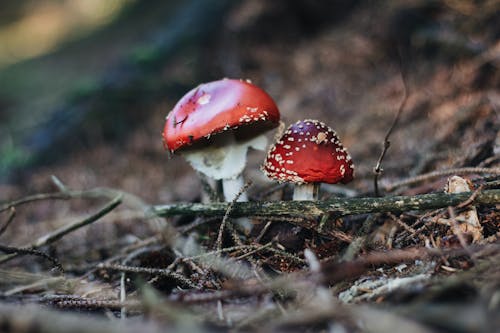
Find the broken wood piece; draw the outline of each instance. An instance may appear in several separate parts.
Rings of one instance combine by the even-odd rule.
[[[476,243],[483,239],[483,229],[480,223],[476,208],[474,205],[469,205],[466,209],[461,212],[457,213],[454,219],[450,218],[439,218],[436,222],[450,226],[453,233],[458,237],[465,234],[472,236],[472,243]],[[472,184],[466,179],[459,176],[453,176],[448,179],[445,191],[451,194],[469,192],[473,190]]]

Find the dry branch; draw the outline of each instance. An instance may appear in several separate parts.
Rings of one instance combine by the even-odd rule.
[[[235,202],[231,209],[230,216],[235,217],[251,216],[266,217],[284,216],[289,217],[301,217],[304,219],[291,219],[290,222],[306,228],[320,231],[318,217],[326,214],[330,214],[335,217],[370,213],[391,212],[397,212],[443,208],[450,206],[455,206],[469,199],[473,195],[471,191],[456,194],[436,193],[412,196],[397,196],[378,198],[334,198],[323,201],[277,201],[255,202]],[[230,203],[213,203],[209,204],[193,203],[181,203],[177,204],[151,206],[151,214],[164,217],[180,215],[219,216],[224,216],[229,207]],[[479,193],[474,199],[475,204],[491,205],[500,203],[500,190],[489,190]],[[322,226],[321,233],[328,235],[333,231],[331,225]]]

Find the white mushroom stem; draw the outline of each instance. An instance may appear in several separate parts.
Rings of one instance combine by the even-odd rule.
[[[251,147],[255,149],[262,150],[266,149],[267,141],[266,136],[261,135],[249,140],[241,142],[236,142],[232,131],[218,134],[211,138],[212,141],[210,146],[200,150],[187,150],[181,153],[184,157],[192,166],[196,170],[213,179],[222,179],[224,195],[226,201],[232,201],[244,186],[244,182],[241,174],[246,164],[246,158],[247,150]],[[243,192],[238,201],[248,201],[247,197]]]
[[[244,186],[244,181],[241,174],[246,164],[246,157],[247,151],[250,147],[259,150],[265,150],[267,143],[267,138],[263,134],[249,140],[241,142],[237,142],[232,131],[215,135],[212,139],[211,146],[204,149],[195,151],[187,150],[182,153],[184,157],[192,166],[196,170],[213,179],[222,180],[224,198],[226,202],[230,202],[234,200],[240,192]],[[251,231],[252,225],[248,218],[239,218],[236,222],[247,231]],[[246,193],[242,193],[236,201],[248,201],[248,197]]]
[[[244,186],[244,180],[241,174],[235,178],[229,179],[222,179],[222,185],[225,202],[231,202],[237,197],[241,190]],[[240,202],[244,202],[248,201],[248,196],[246,192],[242,192],[236,201]]]
[[[320,183],[305,183],[307,184],[295,185],[293,195],[293,200],[295,201],[316,200],[317,200],[319,192],[319,189]]]

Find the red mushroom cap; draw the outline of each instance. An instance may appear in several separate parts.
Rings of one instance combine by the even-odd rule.
[[[308,120],[299,121],[289,127],[282,136],[269,151],[265,163],[262,168],[268,177],[279,181],[285,181],[297,183],[311,183],[315,182],[336,183],[340,182],[347,183],[353,179],[354,171],[352,160],[347,150],[343,147],[334,130],[323,123],[316,120]]]
[[[163,141],[165,148],[173,152],[201,140],[210,138],[210,136],[227,130],[235,129],[241,126],[249,129],[245,135],[252,134],[252,136],[271,128],[278,126],[280,115],[277,107],[272,98],[260,88],[246,81],[231,79],[224,79],[199,85],[181,98],[167,117],[163,133]]]

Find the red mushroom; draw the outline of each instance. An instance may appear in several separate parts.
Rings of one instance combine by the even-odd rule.
[[[280,181],[287,181],[297,184],[294,190],[294,200],[311,200],[315,198],[319,183],[348,183],[353,179],[354,171],[352,160],[347,150],[343,147],[334,130],[323,123],[316,120],[308,120],[299,121],[289,127],[284,134],[270,149],[262,169],[268,177]]]
[[[226,201],[232,201],[243,185],[243,180],[240,175],[246,163],[246,152],[249,147],[256,149],[264,150],[267,144],[267,138],[262,134],[267,130],[278,126],[280,116],[277,106],[269,95],[258,87],[246,81],[230,79],[225,79],[199,85],[181,98],[167,117],[163,132],[163,144],[171,153],[179,152],[189,161],[193,168],[213,179],[222,179],[224,194]],[[244,195],[240,200],[247,200]]]

